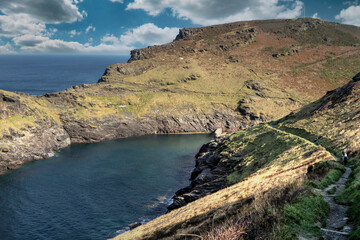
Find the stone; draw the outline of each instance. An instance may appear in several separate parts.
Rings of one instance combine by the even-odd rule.
[[[354,76],[352,80],[355,82],[360,81],[360,72]]]
[[[215,135],[215,137],[219,137],[223,135],[223,131],[222,128],[217,128],[219,129],[216,129],[214,133]]]
[[[139,222],[135,222],[128,225],[128,226],[130,229],[131,230],[136,228],[137,227],[141,226],[142,224]]]

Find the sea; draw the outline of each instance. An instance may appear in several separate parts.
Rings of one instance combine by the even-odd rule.
[[[172,197],[177,190],[188,185],[190,174],[194,166],[195,155],[202,145],[212,139],[208,134],[174,134],[170,135],[150,135],[89,144],[75,144],[60,150],[51,158],[27,163],[16,169],[0,175],[0,240],[24,239],[28,240],[69,239],[79,240],[96,239],[107,239],[129,230],[128,225],[134,222],[144,223],[165,213],[168,205],[172,203]],[[97,82],[107,66],[113,63],[127,61],[127,56],[0,56],[0,89],[37,95],[63,90],[74,85]]]
[[[105,71],[106,67],[114,63],[126,62],[130,56],[103,55],[0,55],[0,89],[16,92],[22,92],[34,95],[40,95],[64,90],[75,85],[95,83],[99,80]]]

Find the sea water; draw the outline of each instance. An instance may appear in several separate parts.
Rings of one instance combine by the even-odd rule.
[[[96,83],[101,77],[108,65],[115,63],[126,62],[130,56],[96,55],[0,55],[0,89],[17,92],[22,92],[34,95],[39,95],[63,90],[72,86],[90,83]]]
[[[153,135],[123,139],[99,143],[73,145],[59,151],[53,158],[28,163],[17,169],[0,176],[0,239],[4,240],[25,239],[106,239],[126,230],[129,224],[135,222],[143,222],[154,218],[166,212],[166,208],[171,202],[171,198],[178,189],[187,186],[189,182],[190,173],[194,165],[194,156],[202,144],[209,141],[210,137],[204,133],[194,135]]]
[[[137,222],[145,222],[167,212],[166,208],[171,202],[171,198],[177,190],[189,184],[190,173],[194,166],[194,156],[202,144],[210,140],[209,135],[153,135],[123,139],[99,143],[73,145],[58,152],[51,158],[25,164],[19,168],[0,176],[0,240],[33,239],[77,239],[105,239],[127,230],[130,223]],[[124,62],[129,58],[122,56],[17,56],[0,56],[0,89],[23,92],[30,94],[43,94],[62,90],[74,85],[97,82],[108,65],[118,62]]]

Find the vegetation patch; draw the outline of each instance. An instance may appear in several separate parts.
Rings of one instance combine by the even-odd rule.
[[[324,44],[332,46],[351,46],[355,45],[359,43],[359,39],[355,36],[349,32],[358,30],[353,26],[349,26],[338,28],[336,23],[325,22],[312,19],[308,19],[308,21],[304,22],[298,19],[296,19],[288,24],[285,28],[285,32],[287,36],[291,37],[297,40],[298,44],[302,45],[306,45],[311,44],[312,48],[313,47]],[[294,21],[299,23],[298,25],[294,25]],[[344,29],[350,31],[348,32],[344,31]]]
[[[310,174],[310,178],[318,178],[318,179],[313,180],[306,183],[310,185],[311,186],[320,189],[324,189],[330,185],[336,183],[341,177],[345,171],[345,169],[340,163],[332,161],[327,161],[329,162],[322,162],[315,164],[314,168]],[[328,173],[324,177],[320,179],[317,177],[321,177],[324,173]]]
[[[240,131],[232,135],[229,139],[224,141],[224,144],[218,149],[218,153],[221,159],[219,163],[221,165],[231,166],[233,168],[231,172],[227,177],[228,184],[230,185],[240,181],[261,169],[268,170],[272,168],[279,169],[288,164],[296,163],[307,157],[302,154],[316,150],[317,146],[305,140],[288,133],[271,128],[266,123],[258,126],[251,128],[246,131]]]
[[[335,185],[334,187],[327,191],[327,194],[331,195],[335,193],[337,189],[337,188]]]
[[[349,216],[350,221],[354,223],[354,228],[349,237],[351,240],[360,239],[360,182],[360,159],[354,158],[349,160],[349,165],[354,169],[350,176],[348,180],[346,188],[337,196],[336,195],[335,200],[340,204],[345,204],[350,206],[347,212],[348,218]]]
[[[272,239],[277,240],[286,240],[297,239],[299,235],[307,237],[322,237],[322,233],[320,229],[326,225],[327,214],[329,210],[329,204],[320,196],[314,193],[308,188],[303,194],[290,203],[285,205],[279,224],[275,229]]]
[[[336,83],[340,80],[346,79],[350,79],[356,74],[359,72],[360,60],[360,55],[356,54],[355,55],[349,56],[343,56],[334,58],[330,58],[325,61],[322,65],[322,69],[321,67],[317,72],[321,78],[325,79],[332,82]]]
[[[0,137],[2,137],[4,133],[5,134],[9,134],[10,129],[14,130],[19,131],[26,128],[31,127],[36,125],[35,120],[36,119],[32,116],[18,115],[14,115],[16,116],[11,116],[10,118],[0,119],[0,130],[2,130],[0,133]]]

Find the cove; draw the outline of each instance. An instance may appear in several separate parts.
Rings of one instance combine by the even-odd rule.
[[[206,134],[194,134],[190,135],[176,134],[174,135],[152,135],[122,139],[99,143],[73,145],[59,151],[53,158],[28,163],[19,168],[6,174],[0,175],[0,239],[105,239],[114,236],[131,223],[137,221],[146,221],[165,213],[171,198],[177,190],[189,184],[190,173],[194,166],[194,157],[202,144],[212,139]]]

